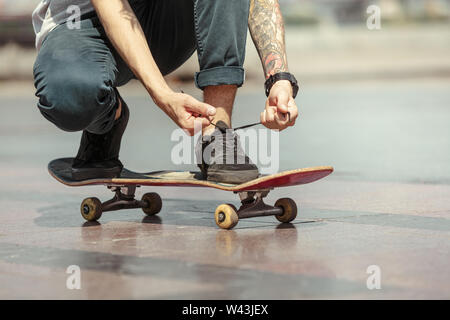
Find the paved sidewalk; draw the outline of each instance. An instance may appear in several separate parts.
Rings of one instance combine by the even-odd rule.
[[[105,213],[99,223],[84,223],[79,213],[79,204],[83,198],[93,195],[105,200],[113,194],[104,187],[69,188],[57,183],[46,172],[47,162],[53,158],[74,155],[80,134],[61,132],[45,121],[36,110],[32,89],[28,87],[0,91],[2,114],[0,118],[0,205],[0,298],[108,299],[112,298],[191,299],[299,299],[320,298],[343,299],[450,298],[448,265],[450,261],[450,126],[450,97],[448,80],[426,80],[307,85],[297,100],[301,108],[301,119],[296,127],[281,133],[280,170],[317,165],[333,165],[336,171],[328,178],[309,185],[274,190],[269,197],[269,203],[284,195],[294,198],[299,206],[299,217],[293,224],[281,225],[272,217],[257,218],[240,221],[236,229],[230,231],[218,230],[213,219],[213,211],[218,204],[226,202],[238,203],[236,195],[216,190],[185,188],[153,188],[163,199],[162,213],[149,219],[139,210]],[[128,168],[139,170],[177,168],[168,162],[173,144],[169,139],[174,126],[139,90],[129,87],[121,91],[131,109],[130,125],[124,138],[122,157]],[[234,121],[236,125],[254,122],[263,106],[264,98],[261,92],[244,91],[238,97]],[[68,290],[66,270],[71,264],[81,267],[81,290]],[[367,267],[375,264],[381,269],[381,290],[367,290]]]

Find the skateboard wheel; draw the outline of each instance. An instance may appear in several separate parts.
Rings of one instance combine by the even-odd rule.
[[[99,219],[102,215],[102,204],[101,202],[98,198],[94,197],[92,198],[88,198],[84,199],[82,203],[80,208],[81,214],[84,219],[88,221],[95,221]]]
[[[162,207],[162,202],[161,198],[157,193],[151,192],[152,193],[147,193],[143,195],[141,200],[147,202],[148,206],[142,208],[143,212],[147,215],[154,215],[160,212],[160,211]]]
[[[281,198],[276,201],[275,206],[275,207],[279,207],[283,209],[283,214],[275,216],[277,220],[281,222],[286,223],[290,222],[296,218],[297,214],[297,208],[296,204],[292,199],[288,198]]]
[[[216,208],[215,213],[215,219],[216,223],[220,228],[225,229],[231,229],[238,223],[239,219],[238,215],[237,214],[235,206],[231,204],[221,204]]]

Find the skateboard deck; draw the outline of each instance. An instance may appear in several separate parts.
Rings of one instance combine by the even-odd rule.
[[[290,170],[270,175],[261,176],[256,179],[240,184],[229,184],[203,180],[201,172],[189,171],[157,171],[142,173],[134,172],[124,168],[119,177],[82,180],[83,181],[72,180],[71,169],[73,158],[62,158],[51,161],[48,165],[49,173],[58,181],[69,186],[104,185],[117,193],[114,198],[102,204],[97,198],[88,198],[83,201],[81,209],[82,216],[87,220],[96,220],[100,217],[102,212],[130,208],[142,208],[146,214],[157,214],[161,208],[161,200],[156,193],[146,193],[141,201],[134,199],[134,193],[137,186],[167,186],[190,187],[208,187],[238,193],[241,199],[242,205],[238,211],[233,205],[226,204],[219,206],[229,206],[221,209],[222,214],[219,218],[216,211],[216,222],[221,228],[231,229],[237,222],[238,218],[245,218],[264,215],[275,215],[278,219],[283,216],[280,210],[281,205],[273,207],[263,203],[262,199],[274,188],[298,185],[310,183],[326,177],[333,172],[333,168],[329,166],[322,166]],[[284,207],[292,209],[289,217],[282,220],[288,220],[292,217],[294,208],[296,216],[297,210],[295,203],[291,199],[285,198]],[[219,221],[224,219],[229,221],[221,225]]]
[[[134,172],[124,168],[119,178],[112,178],[92,179],[80,181],[73,180],[71,176],[71,169],[73,158],[64,158],[51,161],[48,166],[49,172],[55,179],[64,184],[70,186],[102,185],[117,186],[122,186],[126,185],[135,186],[170,186],[193,187],[209,187],[233,192],[291,186],[296,185],[310,183],[320,179],[328,175],[333,171],[333,167],[325,166],[297,169],[285,171],[275,174],[263,176],[253,180],[240,184],[228,184],[203,180],[201,172],[185,171],[158,171],[143,173]]]

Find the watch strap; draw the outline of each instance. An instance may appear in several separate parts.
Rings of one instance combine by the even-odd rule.
[[[293,98],[295,98],[297,94],[299,89],[297,81],[295,77],[291,73],[287,72],[280,72],[270,76],[265,82],[265,90],[266,96],[269,96],[270,91],[272,87],[277,81],[282,80],[287,80],[291,83],[293,91]]]

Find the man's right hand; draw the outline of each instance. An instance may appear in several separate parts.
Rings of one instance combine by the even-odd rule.
[[[200,120],[203,128],[210,125],[210,118],[216,114],[216,109],[211,105],[201,102],[187,94],[174,92],[166,93],[162,98],[155,101],[160,108],[181,128],[185,130],[189,135],[194,136],[194,121]]]

